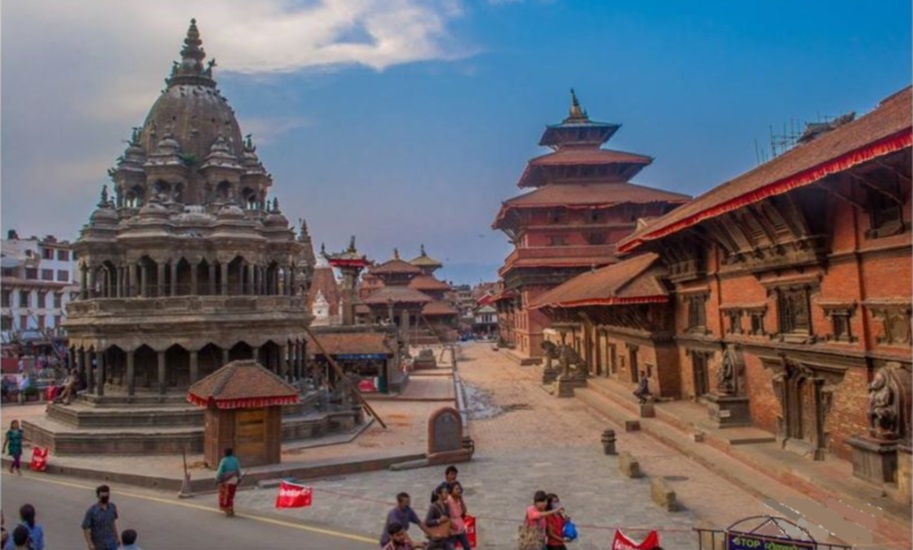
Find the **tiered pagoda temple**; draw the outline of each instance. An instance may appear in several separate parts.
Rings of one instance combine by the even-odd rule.
[[[552,152],[530,160],[518,183],[519,188],[532,190],[502,203],[492,227],[506,234],[515,248],[498,272],[504,283],[504,290],[496,299],[502,343],[513,348],[520,360],[536,360],[542,353],[543,330],[550,324],[546,316],[528,306],[540,294],[582,272],[616,262],[615,243],[636,229],[638,219],[660,216],[688,201],[689,196],[634,184],[629,181],[652,161],[652,157],[601,148],[619,129],[619,124],[592,121],[581,107],[572,89],[569,116],[560,124],[547,126],[538,145],[551,148]]]
[[[185,408],[188,386],[233,360],[254,359],[290,383],[304,378],[305,330],[311,319],[305,303],[315,261],[305,223],[297,237],[276,200],[267,196],[273,180],[258,158],[251,136],[243,137],[235,114],[213,79],[214,60],[206,64],[197,24],[192,21],[184,42],[180,62],[175,62],[163,92],[109,174],[113,183],[113,198],[105,190],[74,246],[81,275],[79,299],[69,305],[67,325],[72,363],[87,374],[89,389],[73,406],[50,405],[48,417],[25,425],[27,437],[35,443],[50,445],[55,452],[174,452],[199,450],[202,440],[202,414]],[[99,427],[123,429],[109,440],[91,430]],[[137,425],[156,433],[134,431]]]

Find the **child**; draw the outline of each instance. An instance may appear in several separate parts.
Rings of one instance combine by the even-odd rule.
[[[122,550],[143,550],[138,546],[136,545],[137,533],[134,529],[128,529],[123,531],[121,536],[122,546]]]
[[[9,455],[13,458],[9,473],[13,473],[14,469],[18,475],[21,475],[21,462],[23,435],[23,431],[20,429],[18,420],[13,420],[5,436],[3,444],[3,450],[8,450]]]

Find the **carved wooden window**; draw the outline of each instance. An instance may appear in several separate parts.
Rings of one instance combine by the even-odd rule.
[[[62,294],[58,293],[54,293],[54,308],[59,309],[62,307]]]
[[[902,210],[901,205],[885,194],[896,194],[894,188],[883,192],[869,190],[867,200],[867,206],[870,216],[870,228],[866,235],[870,238],[878,238],[897,234],[903,232],[904,228]]]
[[[566,241],[565,236],[561,235],[549,235],[549,246],[566,246]]]
[[[12,322],[12,317],[7,315],[3,315],[0,319],[0,330],[7,331],[13,329]]]
[[[24,308],[30,307],[30,299],[31,295],[29,291],[20,291],[19,298],[19,307]]]
[[[854,342],[858,339],[852,333],[852,325],[851,320],[855,312],[856,304],[822,304],[825,314],[831,320],[831,333],[827,338],[828,340],[844,342]]]
[[[726,313],[728,320],[728,334],[742,334],[742,310],[731,310]]]
[[[784,288],[779,290],[778,295],[778,308],[780,331],[782,333],[792,333],[811,334],[811,320],[809,304],[809,288]]]
[[[750,320],[750,334],[756,336],[761,336],[765,334],[764,325],[765,311],[761,310],[757,311],[753,311],[749,312]]]
[[[561,224],[565,223],[567,218],[567,214],[565,210],[560,208],[549,210],[549,223],[556,224]]]
[[[883,333],[877,337],[878,343],[886,345],[894,345],[909,346],[913,341],[911,337],[911,311],[909,306],[887,306],[873,308],[873,313],[876,319],[882,320],[883,326]]]
[[[707,296],[703,294],[688,296],[688,329],[701,331],[705,329],[706,325],[706,300]]]
[[[11,307],[11,291],[7,290],[2,290],[2,302],[0,302],[0,306],[5,307]]]
[[[46,306],[46,292],[39,291],[38,293],[37,291],[37,308],[45,308]]]

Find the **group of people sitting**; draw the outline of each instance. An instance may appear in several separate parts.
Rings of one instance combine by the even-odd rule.
[[[466,522],[468,511],[463,495],[463,487],[457,479],[458,471],[455,466],[449,466],[445,472],[445,480],[435,488],[431,495],[430,501],[431,505],[423,522],[411,507],[411,496],[406,493],[397,494],[397,506],[388,513],[383,534],[380,540],[380,545],[383,550],[412,550],[416,549],[437,550],[454,550],[459,545],[464,550],[470,550],[471,546],[469,541]],[[418,525],[427,538],[427,542],[416,542],[407,534],[410,524]]]

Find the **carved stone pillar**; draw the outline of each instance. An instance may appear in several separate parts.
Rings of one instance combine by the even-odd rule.
[[[191,384],[195,383],[199,378],[198,357],[198,350],[189,350],[189,359],[190,381]]]
[[[178,269],[178,261],[172,260],[170,267],[171,267],[170,274],[170,289],[169,296],[173,297],[177,295],[177,291]]]
[[[84,370],[87,382],[87,391],[91,392],[94,386],[93,381],[94,383],[94,375],[91,363],[91,361],[82,368],[86,369]]]
[[[245,274],[247,270],[246,265],[242,263],[239,267],[238,274],[238,295],[245,295]]]
[[[167,387],[166,376],[166,351],[159,351],[157,352],[158,388],[159,395],[165,395]]]
[[[107,379],[106,372],[107,366],[105,360],[105,355],[104,351],[96,351],[96,367],[97,369],[95,378],[96,386],[96,394],[100,396],[104,396],[104,388],[106,377]],[[92,383],[89,381],[89,387],[91,392]]]
[[[288,372],[288,345],[284,344],[279,347],[279,363],[278,368],[280,376],[287,381],[289,379]]]
[[[252,360],[259,362],[259,357],[260,347],[256,346],[255,346],[253,347],[252,348],[252,352],[251,356]]]
[[[148,267],[145,262],[140,265],[140,280],[139,291],[138,295],[141,297],[147,297],[148,271]]]
[[[216,280],[216,265],[214,262],[208,264],[208,277],[209,295],[217,295]]]
[[[136,280],[136,264],[132,263],[128,263],[126,267],[126,280],[125,297],[132,297],[137,295]]]
[[[229,352],[230,350],[224,347],[221,351],[222,359],[222,363],[220,367],[225,365],[229,363]]]
[[[90,268],[86,270],[87,284],[87,298],[94,298],[98,296],[95,286],[95,268]]]
[[[127,390],[128,396],[135,396],[135,350],[128,350],[126,353],[126,364]]]
[[[221,280],[220,282],[221,290],[220,294],[224,296],[229,295],[229,265],[226,261],[220,264],[221,274]]]
[[[257,286],[257,266],[253,264],[248,264],[247,269],[248,273],[249,287],[248,291],[250,295],[257,295],[259,294]]]
[[[198,295],[198,276],[199,264],[193,262],[190,266],[190,295]]]

